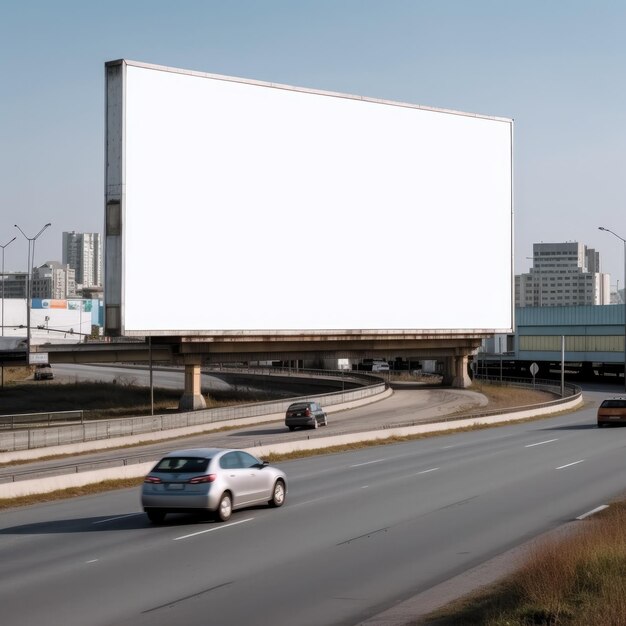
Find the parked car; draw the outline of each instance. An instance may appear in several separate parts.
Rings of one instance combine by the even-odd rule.
[[[290,405],[286,411],[285,424],[291,432],[297,427],[317,428],[322,425],[327,427],[328,423],[327,415],[319,404],[315,402],[298,402]]]
[[[597,423],[598,427],[619,423],[626,423],[626,397],[614,397],[616,398],[605,399],[598,408],[597,417]]]
[[[54,378],[54,375],[51,366],[48,364],[40,364],[36,366],[34,374],[34,380],[50,380]]]
[[[167,513],[184,512],[211,514],[220,521],[228,520],[234,510],[265,503],[272,507],[279,507],[284,504],[287,492],[287,482],[285,473],[243,450],[211,448],[201,448],[172,451],[161,459],[144,479],[141,494],[141,502],[144,510],[152,523],[161,523]]]

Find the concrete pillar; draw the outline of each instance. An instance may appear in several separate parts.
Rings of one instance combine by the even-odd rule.
[[[465,388],[471,386],[471,380],[467,371],[468,361],[468,354],[458,355],[447,357],[444,360],[444,365],[443,384],[458,388]]]
[[[185,371],[184,392],[179,402],[179,410],[193,410],[206,408],[206,402],[201,393],[201,368],[199,360],[198,362],[185,362]]]

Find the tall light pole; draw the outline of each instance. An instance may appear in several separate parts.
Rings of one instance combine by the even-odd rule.
[[[4,336],[4,315],[5,283],[5,248],[15,240],[16,236],[9,241],[5,244],[0,246],[2,249],[2,290],[1,294],[2,300],[2,336]]]
[[[624,299],[624,387],[626,392],[626,239],[625,239],[611,230],[607,228],[600,226],[598,229],[610,233],[622,241],[624,245],[624,282],[625,288],[623,301]]]
[[[5,290],[5,248],[17,238],[13,237],[12,239],[5,244],[0,246],[2,249],[2,289],[1,296],[2,300],[1,309],[1,314],[2,336],[4,336],[4,312]],[[1,370],[1,386],[4,387],[4,366],[2,363]]]
[[[30,363],[30,353],[31,333],[30,314],[32,298],[32,274],[34,267],[34,262],[35,244],[36,240],[47,228],[51,226],[51,223],[46,223],[34,237],[28,237],[20,227],[16,224],[14,225],[28,241],[28,257],[27,288],[27,355],[28,363]]]

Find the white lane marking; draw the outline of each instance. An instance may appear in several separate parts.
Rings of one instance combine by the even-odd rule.
[[[248,519],[241,520],[227,524],[217,526],[201,531],[178,537],[174,538],[173,541],[185,539],[217,530],[223,529],[251,521],[255,518],[246,518]]]
[[[361,489],[366,489],[370,486],[368,485],[363,485],[365,486],[361,486]]]
[[[352,468],[359,467],[376,463],[382,462],[388,459],[384,458],[376,460],[367,462],[356,464],[349,466]]]
[[[601,505],[576,518],[578,520],[582,520],[609,507],[609,505]]]
[[[85,562],[87,563],[85,564],[89,564],[97,562],[100,559],[93,559]]]
[[[585,459],[581,460],[560,466],[554,469],[558,470],[570,467],[581,463],[585,461],[583,460]]]
[[[436,471],[440,469],[441,468],[435,467],[437,468],[433,468],[426,470],[421,471],[416,473],[415,475],[419,475],[428,473]]]
[[[328,495],[330,496],[324,496],[317,498],[297,503],[290,502],[290,508],[306,505],[319,502],[320,501],[327,499],[332,496]]]
[[[454,444],[456,445],[450,445],[442,447],[441,450],[444,450],[453,448],[458,446],[458,444]]]
[[[144,514],[141,512],[137,512],[139,513],[128,514],[110,518],[93,522],[91,523],[95,525],[105,523],[116,520],[134,516],[140,515]]]
[[[536,446],[542,445],[553,442],[558,441],[558,438],[554,439],[552,439],[532,444],[527,445],[524,447],[528,448]]]

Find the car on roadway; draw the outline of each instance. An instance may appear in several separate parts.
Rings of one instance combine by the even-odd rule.
[[[597,423],[598,427],[601,427],[614,424],[626,423],[626,397],[617,397],[613,398],[605,399],[600,405],[597,412]]]
[[[329,425],[327,415],[318,402],[301,401],[292,404],[288,407],[285,417],[285,424],[291,432],[297,427],[310,428],[316,428]]]
[[[283,471],[243,450],[215,448],[199,448],[172,451],[160,459],[145,478],[141,492],[141,505],[152,523],[162,523],[167,513],[188,513],[209,514],[219,521],[227,521],[234,510],[266,503],[272,507],[279,507],[284,504],[287,492],[287,479]]]
[[[40,364],[36,366],[34,374],[34,380],[52,380],[54,377],[53,370],[49,364]]]

